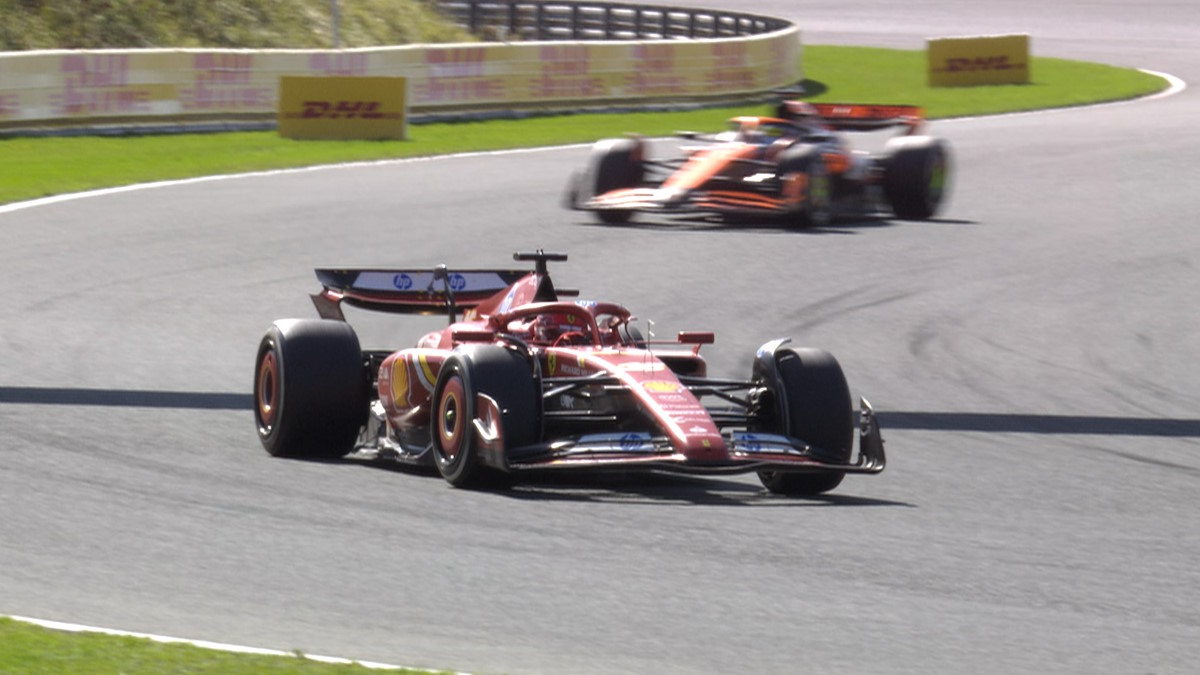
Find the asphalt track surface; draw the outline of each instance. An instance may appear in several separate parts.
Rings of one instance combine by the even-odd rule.
[[[607,228],[557,207],[564,177],[587,153],[578,148],[255,176],[126,192],[0,213],[0,514],[0,612],[229,643],[484,673],[1191,673],[1200,637],[1200,280],[1194,180],[1200,160],[1200,90],[1163,99],[1063,112],[941,122],[932,127],[955,148],[957,177],[950,206],[934,222],[862,221],[806,232],[657,221]],[[571,262],[556,267],[558,284],[624,303],[662,330],[715,329],[719,341],[706,349],[714,374],[742,376],[757,345],[778,335],[835,352],[853,387],[881,410],[891,463],[880,477],[851,477],[828,499],[770,497],[752,477],[537,482],[503,494],[459,492],[435,478],[354,461],[322,463],[270,459],[255,440],[248,396],[256,340],[274,318],[309,315],[317,265],[504,266],[512,249],[535,247],[568,251]],[[1167,71],[1189,82],[1200,79],[1200,9],[1173,2],[770,2],[743,7],[800,20],[808,43],[922,48],[926,36],[1029,31],[1035,53]],[[425,326],[371,324],[363,330],[369,344],[408,345]]]

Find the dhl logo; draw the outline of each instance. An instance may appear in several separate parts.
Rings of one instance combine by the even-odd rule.
[[[396,118],[398,114],[387,115],[379,110],[383,104],[378,101],[351,101],[345,100],[333,101],[305,100],[303,104],[303,110],[300,115],[300,119],[373,119]]]
[[[1010,63],[1008,56],[1001,55],[983,57],[967,58],[946,58],[944,72],[967,72],[997,70],[1009,70],[1023,68],[1024,64]]]

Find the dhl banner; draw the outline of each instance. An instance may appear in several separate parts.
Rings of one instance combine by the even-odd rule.
[[[413,90],[414,107],[461,105],[465,103],[508,104],[526,102],[625,100],[755,92],[792,84],[797,80],[798,43],[793,40],[723,40],[680,42],[620,42],[535,43],[502,45],[465,45],[426,49],[423,77],[416,78]]]
[[[175,66],[168,54],[157,53],[150,57],[132,52],[107,51],[85,52],[58,51],[54,52],[35,52],[23,57],[21,52],[0,55],[0,122],[25,119],[102,119],[180,114],[179,92],[172,78],[159,74],[172,71]]]
[[[927,43],[929,85],[934,87],[1003,84],[1024,84],[1030,81],[1030,59],[1029,36],[1024,34],[929,39]]]
[[[281,136],[296,139],[363,140],[405,139],[407,130],[407,80],[402,77],[333,76],[325,77],[285,76],[281,78],[278,110],[278,128]]]
[[[418,112],[549,105],[570,106],[646,100],[674,100],[764,92],[799,81],[800,31],[792,26],[772,33],[738,38],[683,40],[492,43],[405,46],[348,50],[210,50],[206,49],[41,51],[0,53],[0,127],[121,121],[170,121],[180,119],[269,119],[297,113],[305,120],[303,106],[283,110],[281,80],[292,77],[321,79],[313,86],[333,86],[341,78],[405,78],[408,83],[408,110]],[[360,101],[381,103],[372,94],[311,93],[310,100],[331,103]]]

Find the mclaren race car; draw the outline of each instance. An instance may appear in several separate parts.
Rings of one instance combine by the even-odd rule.
[[[625,223],[637,212],[665,214],[715,214],[730,218],[776,218],[798,227],[826,225],[834,216],[863,216],[887,211],[902,219],[927,219],[936,212],[946,191],[950,156],[946,141],[921,134],[925,114],[916,106],[813,103],[787,100],[778,106],[774,116],[742,116],[731,118],[727,131],[713,135],[680,133],[694,144],[682,148],[682,156],[660,160],[649,158],[646,141],[637,137],[604,140],[594,144],[586,169],[572,176],[567,192],[567,207],[594,212],[605,223]],[[852,148],[839,131],[901,130],[878,154]]]
[[[835,358],[823,350],[789,347],[786,339],[771,340],[758,349],[746,380],[710,378],[699,347],[714,341],[710,332],[682,332],[672,341],[646,340],[628,310],[617,303],[579,300],[575,292],[556,289],[547,271],[548,261],[565,261],[567,255],[539,252],[514,254],[514,260],[534,262],[534,270],[481,270],[317,269],[323,289],[312,297],[320,318],[276,320],[258,347],[253,385],[254,417],[261,444],[274,456],[336,458],[352,453],[434,467],[452,485],[462,487],[502,486],[531,471],[606,470],[728,474],[756,472],[770,492],[808,496],[832,490],[850,473],[874,474],[884,470],[885,458],[879,427],[868,403],[862,399],[857,424],[845,378]],[[363,349],[343,310],[345,306],[403,314],[447,314],[449,324],[397,350]]]

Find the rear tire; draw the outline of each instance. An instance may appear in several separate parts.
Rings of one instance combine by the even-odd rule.
[[[832,219],[832,178],[819,147],[811,145],[796,145],[785,150],[780,160],[779,171],[784,196],[795,198],[797,202],[787,216],[790,225],[799,228],[828,226]],[[788,194],[797,190],[799,194]]]
[[[261,340],[256,359],[253,389],[255,421],[260,442],[271,455],[281,457],[333,459],[343,456],[352,450],[367,413],[369,385],[358,339],[353,329],[342,321],[311,319],[289,319],[275,322]]]
[[[897,218],[912,220],[922,220],[930,218],[938,209],[946,193],[950,169],[948,146],[943,140],[925,136],[905,136],[892,139],[888,142],[883,163],[883,192]]]
[[[576,192],[576,199],[582,197],[586,199],[619,189],[636,187],[642,184],[645,172],[643,163],[644,153],[643,146],[640,140],[629,138],[603,140],[596,143],[592,149],[587,170],[581,178],[581,189]],[[594,212],[603,223],[616,224],[629,222],[635,212],[629,210],[604,209]]]
[[[817,449],[813,455],[824,461],[848,463],[852,452],[854,433],[853,410],[848,385],[839,364],[831,354],[820,349],[802,348],[781,350],[776,356],[787,410],[778,410],[777,424],[785,428],[776,430],[804,441]],[[845,474],[840,471],[825,471],[817,473],[793,473],[761,470],[758,474],[763,485],[772,492],[789,495],[810,496],[830,491],[841,483]]]
[[[487,459],[483,455],[474,421],[479,414],[476,398],[478,394],[487,395],[496,402],[501,414],[499,422],[503,444],[502,453],[511,448],[534,444],[540,437],[540,392],[530,365],[518,351],[493,345],[477,345],[459,349],[443,363],[434,390],[435,409],[431,425],[432,450],[437,470],[449,484],[463,488],[491,488],[505,486],[508,476],[503,470],[504,457]]]

